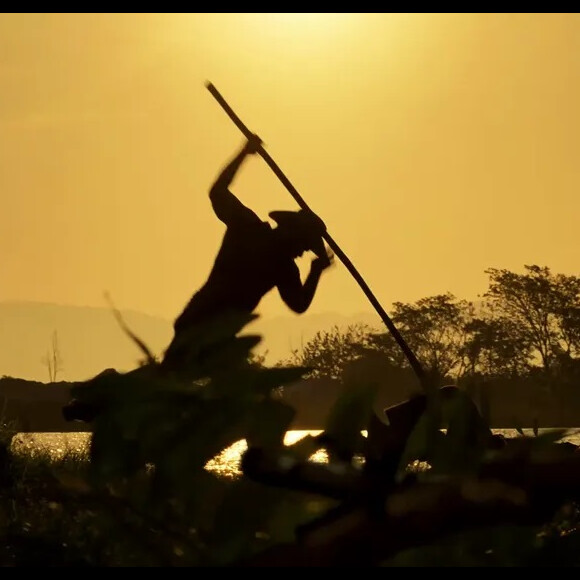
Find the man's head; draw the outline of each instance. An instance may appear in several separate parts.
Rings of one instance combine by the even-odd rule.
[[[306,251],[312,251],[320,258],[326,258],[327,254],[322,236],[326,230],[325,224],[317,215],[310,211],[302,209],[298,211],[273,211],[268,214],[277,224],[276,232],[278,231],[291,256],[296,257],[300,256]]]

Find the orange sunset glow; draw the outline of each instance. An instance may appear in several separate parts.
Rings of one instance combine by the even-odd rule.
[[[212,81],[247,126],[264,140],[266,149],[315,212],[325,220],[329,232],[358,269],[383,306],[448,291],[470,300],[485,290],[485,267],[520,269],[527,263],[545,264],[559,272],[577,272],[580,117],[580,43],[578,14],[200,13],[119,14],[13,13],[0,16],[0,130],[1,252],[3,271],[0,299],[105,307],[104,292],[111,294],[117,306],[173,320],[194,291],[206,280],[225,230],[208,203],[208,189],[220,170],[243,142],[242,135],[204,87]],[[296,203],[265,163],[259,158],[248,160],[233,184],[237,196],[265,220],[272,209],[297,209]],[[339,262],[324,277],[309,312],[372,312],[365,295]],[[276,293],[264,297],[258,311],[266,317],[290,313]]]

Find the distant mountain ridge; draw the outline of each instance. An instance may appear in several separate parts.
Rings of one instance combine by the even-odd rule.
[[[62,371],[58,373],[57,380],[78,381],[92,377],[106,368],[114,368],[120,371],[126,371],[135,367],[141,354],[137,347],[123,332],[110,309],[106,307],[90,307],[31,302],[0,301],[0,376],[8,376],[37,381],[48,382],[48,370],[42,359],[50,349],[52,336],[56,331],[62,362]],[[335,326],[343,328],[353,324],[361,323],[382,329],[382,323],[376,314],[370,313],[347,315],[328,313],[280,316],[260,318],[248,326],[245,332],[263,335],[263,340],[256,349],[256,353],[265,354],[267,363],[272,364],[290,355],[293,349],[299,349],[319,331],[329,330]],[[172,321],[132,310],[122,310],[121,314],[128,325],[149,347],[154,353],[162,353],[173,336]]]

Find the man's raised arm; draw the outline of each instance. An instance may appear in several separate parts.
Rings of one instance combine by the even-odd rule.
[[[254,213],[237,199],[232,193],[229,188],[234,178],[242,163],[248,155],[256,153],[261,146],[261,141],[258,136],[254,136],[248,140],[237,154],[222,171],[211,188],[209,195],[216,216],[227,225],[230,225],[238,220],[245,220],[251,215],[252,219],[257,217]]]

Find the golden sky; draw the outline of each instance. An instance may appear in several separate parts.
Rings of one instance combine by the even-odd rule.
[[[173,319],[207,276],[225,228],[212,213],[207,194],[212,181],[244,140],[207,90],[204,81],[211,81],[250,128],[262,137],[267,149],[314,211],[325,219],[330,234],[357,267],[388,312],[393,301],[409,301],[447,291],[471,300],[486,289],[488,266],[521,270],[524,264],[538,263],[563,273],[579,273],[580,162],[580,14],[210,14],[27,14],[0,14],[0,254],[2,271],[0,300],[26,300],[106,307],[103,292],[108,290],[117,306]],[[296,203],[258,156],[244,165],[232,189],[265,219],[271,209],[296,209]],[[336,311],[347,314],[373,309],[341,263],[324,275],[310,312]],[[260,311],[268,316],[289,312],[274,292],[263,301]]]

